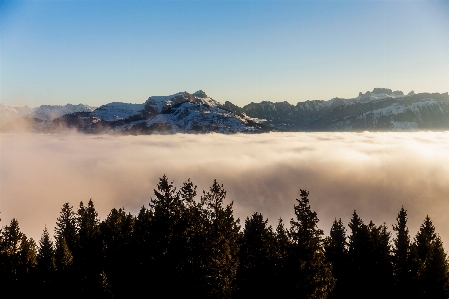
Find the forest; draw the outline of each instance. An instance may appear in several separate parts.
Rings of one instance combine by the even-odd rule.
[[[274,293],[277,298],[449,298],[449,264],[442,242],[430,218],[425,218],[416,235],[411,236],[407,226],[407,212],[404,207],[399,211],[391,233],[385,223],[380,225],[363,221],[355,210],[346,228],[341,219],[335,219],[328,235],[318,228],[319,218],[310,206],[308,191],[302,190],[293,205],[294,215],[288,225],[280,218],[275,228],[257,211],[242,222],[234,216],[232,203],[225,205],[226,190],[215,180],[209,190],[197,195],[197,188],[189,179],[178,188],[164,175],[159,181],[148,206],[142,207],[137,216],[126,212],[124,208],[112,209],[105,219],[100,221],[92,200],[75,208],[68,203],[63,204],[52,235],[46,226],[38,243],[21,232],[18,220],[14,219],[0,230],[0,282],[3,294],[14,294],[18,297],[39,296],[50,298],[122,298],[143,297],[156,298],[181,296],[191,298],[264,298]]]

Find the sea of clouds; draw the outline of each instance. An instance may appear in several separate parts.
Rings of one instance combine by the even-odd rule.
[[[281,216],[287,224],[293,214],[293,207],[301,189],[308,190],[312,209],[316,211],[320,220],[319,226],[328,234],[333,220],[340,217],[347,226],[354,209],[367,224],[371,220],[378,225],[385,221],[390,230],[402,205],[408,211],[410,232],[413,237],[428,214],[445,244],[449,244],[449,132],[414,132],[382,133],[366,132],[362,133],[274,133],[254,135],[225,135],[215,134],[197,135],[105,136],[72,134],[59,135],[41,134],[0,134],[0,226],[7,225],[13,217],[18,219],[21,229],[29,236],[38,240],[45,226],[52,232],[63,203],[68,202],[77,209],[81,200],[86,204],[91,197],[101,219],[105,218],[112,208],[124,208],[135,215],[142,206],[147,206],[160,178],[165,174],[178,187],[189,178],[198,186],[198,195],[209,189],[214,179],[223,184],[227,194],[226,202],[234,201],[234,211],[243,226],[246,217],[257,211],[262,213],[274,227]]]

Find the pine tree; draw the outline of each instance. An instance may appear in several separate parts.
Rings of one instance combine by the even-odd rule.
[[[415,242],[412,247],[413,256],[415,263],[415,267],[414,271],[416,271],[415,282],[417,286],[417,290],[418,298],[427,299],[433,298],[437,299],[444,298],[448,298],[449,294],[449,276],[448,272],[449,268],[446,254],[444,251],[440,237],[435,232],[435,228],[428,215],[427,215],[415,238]]]
[[[277,277],[275,275],[276,251],[276,241],[274,233],[268,224],[268,219],[264,220],[262,214],[258,213],[254,213],[251,217],[246,219],[243,235],[241,240],[239,260],[239,266],[237,276],[238,298],[258,297],[262,297],[266,294],[272,294],[274,290],[273,280]]]
[[[319,220],[316,213],[311,211],[308,198],[309,192],[305,190],[300,190],[300,199],[297,199],[297,205],[294,206],[294,210],[296,219],[291,219],[291,223],[290,236],[293,242],[292,249],[292,262],[297,268],[296,291],[293,297],[300,298],[326,298],[333,289],[335,282],[331,272],[332,266],[325,258],[323,244],[323,231],[317,227]]]
[[[65,242],[68,248],[72,253],[76,251],[78,246],[78,237],[79,239],[76,223],[76,215],[73,210],[73,206],[70,206],[69,203],[65,203],[62,208],[60,215],[57,219],[55,230],[55,236],[54,234],[56,240],[64,239]]]
[[[56,244],[55,255],[55,262],[56,268],[58,272],[58,276],[61,276],[63,272],[67,270],[72,266],[73,262],[73,256],[66,242],[65,238],[61,237],[57,240]]]
[[[158,182],[157,189],[154,190],[155,198],[151,198],[150,207],[153,216],[152,218],[150,238],[153,242],[149,253],[152,259],[151,267],[155,270],[151,279],[155,292],[160,292],[169,297],[181,295],[181,286],[177,284],[170,287],[166,285],[172,281],[178,281],[182,275],[179,270],[182,259],[182,231],[181,224],[184,207],[179,194],[173,184],[173,182],[169,182],[165,174]]]
[[[78,250],[75,254],[74,265],[79,277],[79,284],[81,288],[81,293],[85,295],[97,292],[98,284],[96,283],[102,270],[103,258],[103,249],[99,226],[98,214],[91,199],[90,199],[86,208],[81,201],[77,214],[76,223],[79,236]]]
[[[2,292],[6,294],[14,294],[21,297],[28,296],[34,291],[35,284],[36,252],[36,244],[32,238],[27,238],[25,234],[20,229],[18,221],[13,218],[9,224],[2,228],[0,240],[0,277],[2,284]]]
[[[296,283],[291,279],[290,270],[289,256],[291,251],[292,243],[287,230],[284,226],[282,218],[280,218],[277,225],[275,235],[275,262],[273,272],[274,272],[273,287],[275,289],[274,293],[276,293],[279,298],[288,298],[294,284]]]
[[[233,205],[232,201],[229,205],[224,206],[224,200],[226,196],[226,191],[218,183],[215,179],[208,192],[203,191],[203,195],[201,201],[204,211],[204,217],[207,221],[205,249],[208,254],[205,257],[205,272],[203,277],[202,286],[204,287],[205,297],[216,298],[228,298],[233,294],[234,288],[234,281],[236,276],[239,263],[238,257],[239,249],[239,235],[240,228],[239,223],[239,219],[235,220],[233,213]]]
[[[406,297],[410,297],[414,294],[413,289],[411,262],[411,245],[409,233],[407,226],[407,211],[402,207],[397,217],[397,224],[393,225],[393,229],[396,233],[396,238],[394,239],[393,256],[393,269],[396,293],[398,295]]]
[[[18,221],[14,218],[11,221],[9,226],[7,225],[2,229],[1,244],[1,249],[0,270],[1,280],[6,288],[4,291],[7,292],[10,288],[14,293],[18,287],[18,280],[20,279],[21,257],[20,257],[22,246],[22,242],[26,240],[26,236],[21,232]]]
[[[389,242],[390,235],[385,225],[377,226],[371,221],[367,226],[360,218],[354,210],[353,216],[349,224],[352,233],[349,239],[349,252],[348,250],[349,261],[348,265],[349,271],[349,279],[351,286],[348,294],[348,298],[359,298],[364,294],[369,293],[376,297],[384,297],[391,294],[393,283],[391,255],[391,250]]]
[[[325,245],[325,253],[327,260],[332,263],[332,273],[336,281],[336,285],[331,294],[328,298],[344,298],[348,292],[348,288],[350,287],[348,280],[348,252],[346,234],[346,230],[341,219],[337,220],[335,219],[331,228],[330,232],[330,236],[326,238]]]
[[[135,254],[133,246],[133,238],[135,219],[131,214],[126,214],[125,209],[112,209],[108,216],[100,225],[102,238],[104,246],[105,264],[103,276],[108,278],[107,289],[113,292],[119,298],[124,297],[129,294],[128,290],[132,287],[132,277],[129,273],[133,270],[133,255]],[[106,283],[102,281],[102,286]]]
[[[37,257],[37,270],[39,285],[39,292],[43,295],[52,296],[54,288],[53,287],[54,278],[56,269],[55,264],[55,253],[52,241],[51,240],[46,226],[39,241],[39,245]]]
[[[23,233],[20,242],[17,272],[18,292],[20,297],[31,296],[34,292],[36,278],[37,252],[36,245],[35,241],[31,238],[27,238]]]

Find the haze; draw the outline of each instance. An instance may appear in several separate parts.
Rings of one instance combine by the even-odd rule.
[[[293,216],[293,206],[301,188],[310,191],[311,207],[318,212],[321,228],[328,234],[333,218],[342,218],[346,226],[355,208],[366,224],[371,220],[378,225],[385,221],[390,229],[402,205],[408,210],[410,234],[414,237],[426,214],[430,216],[446,245],[449,240],[447,213],[449,206],[449,169],[445,166],[449,158],[449,132],[365,133],[274,133],[255,135],[184,135],[122,136],[2,134],[0,140],[0,208],[1,226],[8,224],[13,217],[18,218],[21,229],[29,236],[38,240],[45,225],[52,232],[63,203],[68,202],[77,209],[80,201],[86,202],[91,198],[102,220],[112,208],[122,207],[135,215],[141,206],[147,206],[160,177],[165,174],[178,187],[189,178],[198,186],[199,195],[210,187],[214,179],[225,186],[228,202],[234,201],[234,210],[243,225],[245,217],[257,211],[267,217],[273,226],[281,216],[286,222]]]

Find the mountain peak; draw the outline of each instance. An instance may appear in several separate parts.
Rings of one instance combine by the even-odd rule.
[[[201,98],[206,98],[208,97],[206,93],[204,91],[200,90],[199,90],[194,93],[192,94],[195,96]]]
[[[370,93],[379,94],[385,94],[390,95],[394,92],[390,89],[386,88],[374,88],[372,92]]]

